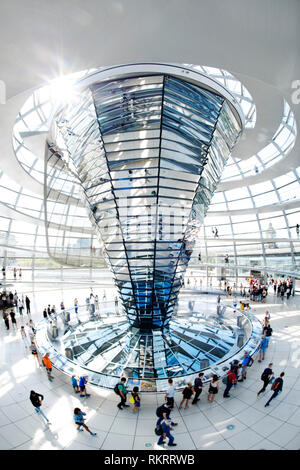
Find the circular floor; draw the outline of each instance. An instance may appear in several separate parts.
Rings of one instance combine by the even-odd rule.
[[[81,398],[73,392],[70,379],[58,371],[54,371],[54,382],[48,382],[44,369],[39,368],[33,356],[25,351],[19,331],[6,330],[2,321],[0,327],[0,449],[30,450],[47,449],[68,450],[81,449],[92,450],[141,449],[145,450],[162,449],[156,444],[157,438],[154,434],[156,407],[164,401],[163,394],[142,394],[141,408],[139,414],[133,414],[130,408],[119,410],[116,405],[119,398],[113,392],[88,386],[90,398]],[[249,371],[247,380],[239,384],[235,390],[230,390],[231,398],[223,399],[224,384],[220,384],[220,392],[212,405],[207,400],[207,389],[202,393],[200,403],[185,410],[178,410],[181,393],[176,394],[176,406],[171,415],[180,423],[173,431],[177,445],[176,450],[202,449],[207,450],[259,449],[274,450],[284,449],[300,450],[300,295],[282,302],[280,298],[270,295],[266,304],[251,303],[253,312],[262,320],[266,309],[271,312],[271,325],[274,331],[265,361],[260,364],[256,361]],[[260,374],[270,361],[274,363],[273,369],[276,376],[285,371],[283,391],[266,409],[264,405],[271,394],[269,389],[257,399],[256,393],[261,387]],[[48,293],[38,292],[32,299],[33,321],[41,320],[43,304],[60,304],[62,289]],[[53,424],[48,428],[36,413],[29,399],[29,394],[32,389],[44,395],[43,410]],[[87,412],[87,425],[98,434],[94,438],[86,432],[78,432],[73,422],[73,409],[77,406]],[[75,297],[73,290],[64,294],[65,299]],[[88,289],[79,293],[84,299]],[[232,300],[223,300],[231,305]]]

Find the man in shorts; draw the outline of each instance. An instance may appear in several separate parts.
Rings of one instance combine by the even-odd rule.
[[[89,397],[90,395],[91,394],[87,394],[86,389],[86,385],[88,377],[86,376],[81,376],[79,380],[80,397]]]

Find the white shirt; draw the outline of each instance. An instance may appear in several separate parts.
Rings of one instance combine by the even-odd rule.
[[[175,386],[173,385],[168,388],[166,393],[167,393],[168,398],[174,398],[175,390]]]

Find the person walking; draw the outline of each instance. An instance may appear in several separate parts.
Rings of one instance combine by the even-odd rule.
[[[50,357],[50,353],[48,351],[43,358],[42,361],[44,366],[45,366],[47,373],[48,379],[51,383],[54,378],[51,374],[52,370],[52,365],[49,355]]]
[[[18,305],[17,303],[18,307],[19,313],[22,317],[23,313],[24,305],[22,299],[19,298],[18,301]]]
[[[260,363],[263,359],[264,361],[265,356],[265,352],[267,348],[267,338],[263,335],[261,339],[261,341],[259,345],[259,357],[258,362]]]
[[[28,296],[26,294],[25,301],[26,309],[26,313],[28,314],[32,313],[30,311],[30,300]]]
[[[13,269],[13,272],[14,280],[16,280],[17,274],[17,270],[15,266]]]
[[[86,385],[88,378],[87,376],[81,376],[79,379],[79,385],[80,393],[80,397],[90,397],[90,393],[89,395],[86,390]]]
[[[163,419],[160,424],[162,433],[159,438],[157,445],[161,445],[165,443],[165,439],[168,438],[168,446],[172,447],[177,445],[178,444],[174,443],[174,435],[173,437],[170,431],[171,429],[171,424],[169,420],[165,419]]]
[[[78,300],[76,297],[74,300],[74,309],[76,315],[78,312]]]
[[[41,366],[38,354],[38,351],[34,341],[35,340],[31,340],[31,342],[30,349],[32,354],[36,359],[38,363],[39,367]]]
[[[227,373],[226,383],[226,387],[224,391],[223,396],[224,398],[228,398],[230,397],[229,392],[233,385],[236,384],[237,380],[237,377],[234,371],[233,370],[229,370]]]
[[[181,409],[185,401],[186,401],[185,407],[184,407],[185,409],[188,408],[189,401],[193,394],[194,394],[193,387],[191,382],[188,382],[187,387],[186,386],[182,392],[183,396],[183,397],[179,406],[179,409]]]
[[[212,404],[213,403],[215,396],[218,392],[219,390],[219,386],[218,377],[215,373],[210,383],[208,394],[208,402],[209,400]]]
[[[272,335],[273,329],[272,329],[270,324],[267,324],[263,329],[263,333],[266,338],[267,342],[267,346],[266,346],[268,349],[269,342]]]
[[[279,377],[276,378],[273,383],[271,389],[273,392],[272,396],[270,398],[265,405],[265,407],[269,406],[270,402],[275,398],[279,395],[278,394],[282,392],[283,384],[283,376],[285,375],[284,372],[282,372]]]
[[[118,391],[118,393],[121,399],[120,403],[118,403],[117,407],[122,410],[123,410],[123,407],[128,407],[130,406],[126,404],[127,392],[127,390],[125,386],[126,380],[125,376],[124,378],[123,376],[120,381],[116,386]]]
[[[8,331],[10,327],[9,322],[9,316],[7,312],[3,312],[3,316],[4,322],[6,326],[6,328]]]
[[[77,430],[79,431],[83,431],[84,430],[80,428],[82,427],[93,436],[96,436],[97,434],[98,433],[93,433],[84,422],[84,417],[86,414],[85,412],[81,412],[83,411],[79,408],[75,408],[74,411],[74,420],[77,426]]]
[[[171,407],[172,410],[174,407],[174,403],[175,387],[173,383],[173,379],[171,378],[169,378],[168,381],[169,386],[165,395],[165,397],[168,405],[169,403]]]
[[[50,425],[51,424],[49,420],[44,413],[41,408],[42,402],[44,398],[43,395],[31,390],[30,395],[30,400],[36,411],[39,414],[45,419],[48,425]]]
[[[28,337],[24,326],[22,324],[20,331],[22,339],[24,344],[25,350],[27,350],[29,346]]]
[[[196,404],[200,399],[199,396],[201,395],[203,388],[203,384],[202,379],[204,375],[204,373],[199,373],[199,376],[195,379],[194,384],[194,388],[195,394],[193,399],[192,404]]]
[[[12,327],[17,329],[17,323],[16,318],[15,314],[16,315],[13,309],[10,312],[11,321],[12,323]]]
[[[46,319],[47,319],[47,311],[46,306],[43,311],[43,318]]]
[[[265,368],[261,376],[261,380],[263,381],[263,386],[259,391],[257,394],[257,398],[261,393],[265,392],[266,388],[274,374],[272,370],[273,363],[270,363],[267,368]]]

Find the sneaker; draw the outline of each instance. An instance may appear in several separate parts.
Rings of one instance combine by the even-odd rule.
[[[80,432],[83,432],[84,430],[80,428],[81,429],[76,429]]]
[[[175,443],[171,443],[173,444],[168,444],[168,446],[177,446],[177,444]]]
[[[229,398],[231,396],[229,395],[223,395],[224,398]]]
[[[96,436],[98,434],[96,433],[91,433],[92,436]]]
[[[85,397],[90,397],[90,394],[85,394]]]
[[[269,406],[268,402],[266,405],[265,403],[265,407]]]
[[[130,405],[125,404],[122,406],[126,407],[130,407]]]
[[[123,407],[118,405],[116,406],[121,410],[123,410]]]

